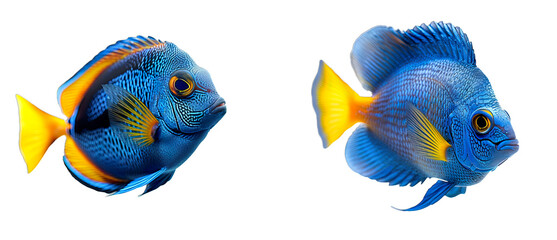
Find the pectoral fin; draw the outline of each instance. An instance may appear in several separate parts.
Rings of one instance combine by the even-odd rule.
[[[440,161],[447,161],[446,150],[451,146],[437,130],[433,124],[427,119],[425,115],[416,108],[413,104],[409,103],[408,106],[408,112],[407,121],[409,130],[408,135],[415,149],[417,155],[422,158]]]
[[[103,85],[103,89],[108,96],[108,109],[111,126],[121,130],[134,141],[141,146],[147,146],[151,144],[155,141],[155,134],[157,130],[159,122],[153,115],[149,109],[136,97],[123,88],[113,85],[106,84],[108,85]]]

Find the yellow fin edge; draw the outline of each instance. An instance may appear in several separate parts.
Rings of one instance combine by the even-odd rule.
[[[77,73],[77,79],[73,80],[76,76],[69,80],[70,84],[59,93],[59,100],[62,111],[66,117],[70,118],[78,105],[81,101],[87,90],[101,73],[106,69],[115,63],[134,53],[138,52],[145,49],[163,45],[164,43],[157,40],[151,39],[142,40],[136,39],[134,41],[130,41],[127,43],[120,43],[121,46],[115,50],[108,51],[110,47],[106,50],[98,54],[100,55],[106,52],[106,55],[94,62],[88,64],[92,64],[88,67],[86,66]],[[141,41],[141,45],[140,43],[136,41]]]
[[[86,155],[81,151],[72,138],[68,136],[66,141],[65,148],[65,155],[69,163],[80,173],[87,178],[94,181],[106,183],[123,183],[127,181],[113,177],[105,173],[92,163]]]

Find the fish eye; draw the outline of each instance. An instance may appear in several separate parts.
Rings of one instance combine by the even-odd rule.
[[[171,91],[175,96],[179,98],[183,98],[188,96],[192,94],[195,88],[195,83],[190,75],[184,72],[180,72],[180,73],[173,76],[171,78],[169,82],[169,86]]]
[[[486,110],[481,110],[473,116],[472,121],[472,125],[476,132],[480,134],[484,134],[488,132],[491,128],[492,122],[488,114],[485,113],[491,113]]]

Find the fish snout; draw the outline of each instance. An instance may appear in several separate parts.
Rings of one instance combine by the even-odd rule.
[[[511,151],[515,152],[518,151],[519,147],[519,141],[516,139],[509,139],[507,140],[501,141],[501,142],[497,144],[497,148],[495,148],[499,151]]]
[[[204,110],[204,112],[202,120],[200,120],[200,128],[205,129],[210,129],[218,123],[226,113],[227,109],[226,107],[226,103],[223,98],[219,97],[218,97],[216,101],[212,103],[209,107]]]
[[[226,112],[226,104],[225,100],[221,97],[218,98],[209,108],[209,114],[220,114],[224,115]]]
[[[517,139],[508,139],[500,142],[496,145],[496,150],[494,154],[494,159],[498,159],[497,167],[503,163],[509,158],[516,153],[519,149],[519,143]]]

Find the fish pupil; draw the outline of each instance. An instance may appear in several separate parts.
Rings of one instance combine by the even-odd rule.
[[[175,81],[174,85],[175,89],[177,89],[179,91],[184,91],[190,88],[190,85],[185,81],[181,79],[180,79],[176,81]]]
[[[477,123],[478,127],[482,130],[486,128],[487,126],[487,122],[484,116],[481,116],[477,118]]]

